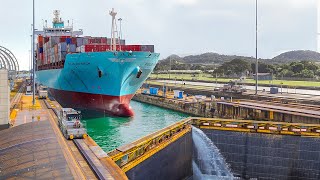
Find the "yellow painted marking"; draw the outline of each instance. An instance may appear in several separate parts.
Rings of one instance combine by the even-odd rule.
[[[169,139],[163,142],[156,147],[147,152],[143,155],[137,158],[131,162],[130,162],[122,167],[121,168],[125,173],[134,167],[139,164],[153,155],[166,147],[170,144],[174,142],[183,136],[187,133],[191,131],[191,129],[190,127],[183,130],[179,133],[175,135]]]
[[[246,132],[250,132],[251,130],[252,129],[237,128],[232,128],[222,127],[206,126],[200,126],[200,129],[209,129],[218,130],[231,131]]]
[[[260,133],[272,133],[270,130],[258,129],[257,132]]]
[[[274,118],[274,112],[272,111],[268,112],[270,113],[270,119],[273,120]]]
[[[10,120],[12,121],[16,118],[18,110],[19,109],[13,109],[10,114]]]
[[[319,133],[313,133],[305,132],[301,132],[301,135],[306,136],[314,136],[318,137],[319,135]]]
[[[290,135],[294,135],[294,132],[288,131],[281,131],[281,134]]]

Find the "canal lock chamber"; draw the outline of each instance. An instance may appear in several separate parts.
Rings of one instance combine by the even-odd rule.
[[[126,172],[129,179],[139,180],[140,179],[160,179],[171,180],[185,179],[189,180],[206,179],[289,179],[313,179],[315,180],[320,178],[320,154],[318,150],[320,146],[320,138],[283,135],[238,132],[207,129],[201,129],[192,128],[192,130],[171,143],[167,146],[138,164]]]

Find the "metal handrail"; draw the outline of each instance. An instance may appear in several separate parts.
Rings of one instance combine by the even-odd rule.
[[[157,148],[161,147],[165,143],[178,136],[179,134],[186,133],[185,130],[191,131],[191,126],[198,127],[202,129],[208,129],[230,131],[253,133],[262,133],[282,135],[308,136],[311,137],[320,137],[320,125],[318,124],[289,123],[282,122],[243,120],[224,119],[206,118],[194,117],[190,117],[161,130],[140,139],[130,144],[120,147],[115,150],[108,153],[112,160],[116,162],[119,167],[126,171],[138,164],[133,161],[135,161],[140,158],[140,159],[151,151],[157,152]],[[130,165],[130,163],[135,163],[134,165]]]

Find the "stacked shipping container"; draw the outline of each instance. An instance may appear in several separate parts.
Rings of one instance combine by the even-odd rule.
[[[111,39],[104,37],[81,37],[59,36],[44,37],[40,35],[38,36],[37,53],[38,65],[43,65],[55,63],[64,62],[66,58],[67,54],[73,53],[88,52],[102,52],[111,50]],[[154,52],[154,45],[125,45],[125,40],[117,40],[117,44],[116,49],[118,51],[139,51]]]

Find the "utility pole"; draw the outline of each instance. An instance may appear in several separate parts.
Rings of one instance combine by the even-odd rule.
[[[171,56],[170,59],[170,64],[169,77],[169,81],[170,79],[171,67]]]
[[[258,0],[256,0],[256,62],[255,66],[256,76],[256,81],[255,94],[258,95]]]
[[[30,79],[31,81],[32,74],[31,70],[32,72],[32,43],[33,43],[32,39],[33,37],[32,32],[33,28],[33,24],[32,23],[30,28],[31,28],[30,40],[31,42],[30,41],[31,45],[30,43],[29,58],[29,71]]]
[[[34,107],[35,103],[35,53],[34,55],[35,49],[34,44],[35,44],[34,40],[35,36],[34,37],[35,33],[35,0],[33,0],[33,19],[32,34],[32,60],[33,74],[32,72],[33,76],[33,100],[32,102]]]

